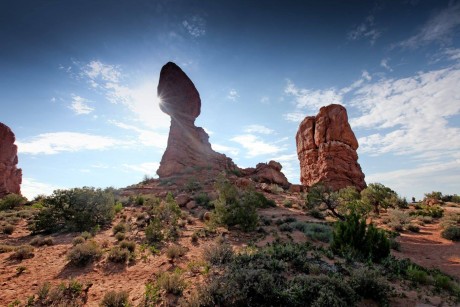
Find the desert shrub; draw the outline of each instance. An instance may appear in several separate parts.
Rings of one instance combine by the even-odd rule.
[[[315,209],[319,210],[323,206],[327,208],[334,216],[342,220],[344,219],[344,216],[338,211],[341,201],[339,197],[339,193],[334,191],[329,187],[321,183],[317,183],[310,188],[306,196],[306,205],[309,210]]]
[[[49,283],[46,283],[41,286],[40,287],[37,292],[37,297],[33,305],[32,304],[26,305],[29,306],[84,306],[87,298],[87,289],[85,290],[83,284],[75,280],[70,280],[68,284],[62,283],[53,288],[51,286]],[[91,286],[90,283],[87,288]]]
[[[232,248],[229,244],[225,243],[218,242],[216,243],[211,245],[203,249],[203,258],[210,263],[214,265],[219,265],[224,264],[232,260],[233,256],[233,252]]]
[[[371,299],[381,304],[388,304],[389,295],[391,294],[392,290],[391,286],[388,284],[387,280],[382,277],[381,273],[375,270],[371,270],[366,268],[361,268],[353,271],[350,281],[351,286],[360,297],[366,299]]]
[[[118,291],[120,292],[115,291],[111,291],[107,292],[104,296],[100,304],[100,306],[105,307],[125,307],[129,306],[129,296],[128,292],[124,291]]]
[[[179,245],[172,245],[166,249],[166,255],[169,259],[174,260],[175,258],[179,258],[183,256],[186,252],[188,250],[184,247]]]
[[[433,222],[433,218],[430,216],[422,216],[418,217],[419,220],[425,224],[431,224]]]
[[[158,220],[160,219],[153,219],[146,228],[145,231],[146,238],[148,242],[153,243],[158,243],[164,240],[164,236],[162,230],[162,225],[161,221]]]
[[[291,232],[293,231],[293,227],[289,224],[288,223],[284,223],[280,225],[279,228],[281,231],[286,232]]]
[[[433,218],[440,218],[442,217],[444,213],[444,209],[438,205],[433,206],[421,205],[419,209],[412,213],[413,215],[424,216],[429,216]]]
[[[320,219],[324,219],[324,216],[322,212],[316,208],[312,208],[314,209],[309,210],[309,215],[315,218]]]
[[[257,227],[258,219],[256,208],[262,206],[261,199],[261,194],[250,190],[242,192],[238,191],[238,189],[225,179],[219,179],[216,185],[219,194],[219,198],[214,201],[215,210],[212,219],[215,223],[230,226],[239,225],[243,231],[252,231]]]
[[[117,241],[121,241],[125,239],[126,236],[124,232],[119,232],[115,234],[115,239],[116,237]]]
[[[84,237],[80,236],[75,237],[72,241],[72,245],[75,246],[79,244],[81,244],[85,242],[86,241]]]
[[[126,263],[130,256],[130,252],[128,249],[122,248],[118,246],[119,247],[114,247],[109,251],[108,258],[107,258],[110,262],[117,263]]]
[[[156,283],[152,283],[150,282],[145,285],[145,289],[143,297],[141,302],[138,307],[145,307],[156,306],[160,298],[159,287]]]
[[[0,244],[0,254],[3,253],[5,253],[13,251],[15,247],[11,245],[4,244]]]
[[[145,199],[142,195],[137,195],[134,201],[135,205],[138,206],[143,206],[146,200]]]
[[[379,214],[379,210],[382,208],[395,207],[398,202],[399,202],[399,198],[396,192],[380,183],[370,183],[365,189],[361,191],[361,201],[365,204],[373,207],[376,214]]]
[[[157,281],[158,286],[162,289],[169,293],[173,294],[178,295],[182,294],[183,290],[184,290],[186,285],[185,282],[182,277],[180,271],[175,270],[177,271],[171,273],[169,272],[165,272],[159,275]]]
[[[411,265],[409,265],[406,272],[408,279],[415,283],[423,284],[427,284],[429,280],[428,277],[428,273],[420,268],[419,266]]]
[[[6,225],[2,227],[2,233],[9,235],[10,235],[14,232],[15,228],[14,225],[8,224],[6,224]]]
[[[396,242],[395,238],[391,238],[389,239],[390,247],[391,249],[396,251],[400,251],[401,249],[401,245],[397,240]]]
[[[102,254],[101,249],[95,241],[90,240],[84,243],[76,245],[72,247],[67,256],[70,264],[76,266],[83,266],[100,258]]]
[[[260,208],[265,208],[276,207],[276,203],[274,200],[266,198],[264,194],[262,193],[251,190],[245,192],[250,194],[249,197],[253,197],[257,207]]]
[[[332,239],[332,234],[331,227],[330,227],[326,225],[313,223],[304,223],[304,227],[302,231],[303,231],[305,235],[311,239],[327,243]]]
[[[407,228],[409,231],[417,233],[420,232],[420,227],[414,224],[409,224]]]
[[[91,233],[87,231],[83,231],[80,235],[82,237],[86,240],[88,240],[92,238],[93,237]]]
[[[455,213],[451,212],[447,214],[441,219],[441,226],[444,228],[446,228],[450,226],[460,226],[460,213]]]
[[[285,200],[283,203],[284,207],[288,208],[292,208],[292,201],[288,200]]]
[[[441,233],[441,236],[446,239],[454,241],[460,241],[460,227],[456,226],[448,226],[448,227],[444,229]]]
[[[48,246],[52,246],[54,244],[54,240],[50,237],[36,237],[30,241],[30,245],[38,247],[46,245]]]
[[[128,227],[126,224],[127,223],[122,222],[118,224],[113,227],[113,234],[116,235],[118,233],[122,232],[126,232]]]
[[[396,209],[388,209],[388,213],[389,221],[388,226],[392,228],[393,230],[397,231],[401,231],[408,226],[412,219],[410,215],[406,212]]]
[[[125,241],[121,241],[119,245],[120,247],[128,250],[131,252],[135,252],[136,247],[136,243],[133,241],[123,240]]]
[[[9,259],[16,260],[20,261],[25,259],[29,259],[33,257],[34,257],[34,252],[33,254],[34,249],[32,246],[28,245],[22,245],[16,248],[15,247],[14,253],[10,255]]]
[[[359,215],[355,213],[352,213],[347,216],[345,221],[341,221],[337,222],[334,229],[331,247],[334,252],[344,255],[351,253],[354,256],[359,256],[366,259],[369,258],[377,262],[389,255],[390,249],[390,243],[384,231],[377,229],[372,223],[366,226],[366,221]]]
[[[5,198],[0,199],[0,211],[5,210],[13,209],[20,206],[24,205],[27,201],[28,200],[24,197],[20,195],[16,194],[9,194],[4,197]]]
[[[451,290],[452,286],[452,282],[451,278],[443,274],[439,273],[434,276],[434,285],[436,288],[437,289]]]
[[[210,199],[207,193],[203,192],[197,193],[194,197],[195,202],[199,205],[207,208],[209,207]]]
[[[437,191],[433,191],[430,193],[425,193],[425,198],[429,198],[438,200],[442,200],[442,192]]]
[[[111,223],[114,215],[114,197],[112,192],[88,187],[65,190],[55,190],[51,196],[47,197],[42,201],[44,207],[38,214],[32,228],[36,232],[42,231],[46,232],[67,231],[79,231],[90,230],[97,225],[103,226]]]
[[[117,202],[114,206],[114,210],[115,214],[116,214],[122,211],[123,207],[123,204],[121,202]]]

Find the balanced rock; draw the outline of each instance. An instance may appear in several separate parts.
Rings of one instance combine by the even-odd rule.
[[[233,170],[238,168],[231,159],[222,154],[213,151],[209,142],[209,137],[202,127],[195,127],[195,119],[200,115],[201,103],[200,96],[192,81],[188,77],[176,64],[169,62],[161,69],[158,87],[158,95],[161,101],[160,105],[160,109],[171,117],[171,123],[167,147],[157,171],[158,176],[162,178],[191,173],[195,174],[201,170],[212,171]]]
[[[356,151],[358,147],[358,142],[348,122],[347,111],[342,105],[333,104],[321,108],[317,116],[306,117],[299,126],[296,136],[297,152],[300,163],[301,178],[301,183],[307,186],[311,186],[316,183],[320,182],[328,186],[334,190],[338,190],[349,186],[355,186],[359,191],[367,187],[364,179],[364,175],[358,162],[358,156]]]
[[[9,127],[0,122],[0,198],[4,197],[5,195],[13,193],[16,194],[20,194],[20,186],[22,182],[22,170],[17,168],[18,161],[17,150],[17,146],[14,144],[15,140],[15,136]]]

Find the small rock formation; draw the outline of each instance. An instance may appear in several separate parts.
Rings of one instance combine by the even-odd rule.
[[[9,127],[4,124],[0,122],[0,198],[12,193],[20,194],[20,186],[22,182],[22,170],[17,168],[16,166],[18,163],[17,150],[17,146],[14,144],[15,140],[15,136]]]
[[[348,118],[346,110],[342,105],[333,104],[321,108],[317,116],[306,117],[299,126],[296,136],[297,152],[300,163],[301,175],[301,183],[307,186],[311,186],[316,183],[321,182],[334,190],[338,190],[350,186],[354,186],[360,191],[366,187],[364,179],[364,175],[358,162],[358,156],[356,151],[358,147],[358,142],[348,122]]]
[[[211,147],[208,134],[200,127],[195,127],[195,119],[200,115],[201,105],[200,96],[192,81],[188,77],[176,64],[169,62],[161,69],[158,87],[158,95],[161,99],[160,109],[171,117],[171,124],[167,147],[161,161],[157,173],[160,179],[176,176],[192,176],[212,178],[217,172],[228,171],[259,182],[275,183],[284,187],[289,187],[289,183],[281,170],[281,164],[272,160],[268,163],[259,163],[256,168],[241,169],[229,158],[223,154],[215,152]]]
[[[195,173],[201,170],[217,171],[238,169],[231,159],[222,154],[213,151],[209,142],[209,137],[202,127],[195,127],[195,119],[199,116],[201,107],[201,101],[200,96],[193,83],[183,71],[175,63],[169,62],[161,69],[158,87],[158,96],[161,98],[160,109],[171,117],[171,124],[168,141],[167,148],[163,156],[157,173],[160,178],[164,178],[187,173]]]

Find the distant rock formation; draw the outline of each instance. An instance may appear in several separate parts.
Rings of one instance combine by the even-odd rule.
[[[321,182],[334,190],[338,190],[350,186],[355,186],[359,191],[367,187],[364,179],[364,175],[358,162],[358,156],[356,151],[358,147],[358,142],[348,122],[347,111],[342,105],[332,104],[321,108],[317,116],[306,117],[299,126],[296,136],[297,152],[300,163],[301,176],[300,177],[302,185],[311,186],[316,183]]]
[[[259,182],[275,183],[285,187],[289,187],[289,183],[281,170],[281,164],[274,161],[267,163],[259,163],[256,168],[241,169],[229,158],[225,155],[214,151],[211,147],[208,134],[200,127],[195,127],[195,119],[200,115],[201,105],[200,95],[189,77],[175,63],[169,62],[161,69],[158,87],[158,95],[161,101],[160,109],[171,117],[171,124],[166,151],[163,155],[157,174],[161,179],[176,176],[190,175],[195,176],[204,171],[208,174],[215,172],[228,171]]]
[[[168,141],[167,148],[163,156],[157,173],[160,178],[169,177],[186,173],[196,172],[201,169],[222,171],[223,170],[233,170],[238,168],[231,159],[222,154],[216,152],[212,150],[208,134],[200,127],[196,127],[194,123],[196,118],[200,115],[201,103],[200,96],[193,83],[183,71],[175,63],[169,62],[161,69],[158,87],[158,96],[161,98],[160,109],[171,117],[171,124]]]
[[[22,170],[17,168],[16,166],[18,163],[17,150],[17,146],[14,144],[15,140],[15,136],[9,127],[4,124],[0,122],[0,198],[12,193],[20,194],[20,186],[22,182]]]

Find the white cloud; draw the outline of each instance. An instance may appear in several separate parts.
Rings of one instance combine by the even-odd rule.
[[[307,116],[302,112],[290,112],[292,113],[287,113],[283,114],[283,118],[288,121],[299,123]]]
[[[450,60],[454,60],[456,61],[460,60],[460,48],[447,48],[444,53],[447,55]]]
[[[292,154],[287,154],[279,156],[275,156],[272,158],[270,158],[270,160],[274,160],[281,163],[282,165],[282,171],[291,183],[299,183],[300,175],[300,169],[298,157],[296,153]]]
[[[230,140],[238,143],[247,150],[247,157],[253,157],[263,155],[275,154],[284,150],[285,148],[272,143],[268,143],[262,140],[258,137],[254,135],[250,134],[246,134],[242,135],[237,135]]]
[[[460,24],[460,2],[453,4],[451,2],[448,7],[440,11],[429,19],[417,34],[397,44],[399,46],[403,48],[414,48],[434,42],[440,43],[444,45],[451,42],[454,31]]]
[[[350,31],[347,34],[347,38],[350,40],[358,40],[365,39],[369,40],[370,44],[374,45],[377,39],[381,36],[381,32],[376,28],[373,15],[370,15],[366,17],[365,21],[360,24],[356,26]]]
[[[123,164],[123,165],[126,169],[138,172],[149,175],[154,174],[154,176],[156,176],[156,172],[159,167],[159,163],[157,162],[144,162],[146,163],[136,164]]]
[[[239,149],[238,149],[234,147],[230,147],[225,145],[217,144],[212,144],[212,149],[220,153],[224,153],[230,156],[230,157],[235,156],[237,156],[239,153]]]
[[[195,16],[183,21],[182,24],[189,33],[192,36],[196,38],[203,36],[206,34],[206,20],[199,16]]]
[[[151,129],[142,129],[135,126],[112,120],[109,120],[109,124],[110,123],[120,128],[136,132],[138,135],[137,141],[141,144],[145,146],[149,146],[157,148],[162,150],[166,149],[168,137],[168,133],[163,133],[157,132]]]
[[[270,102],[270,98],[267,96],[262,96],[260,100],[260,102],[264,104],[268,104]]]
[[[62,152],[74,152],[84,150],[102,150],[121,145],[123,142],[109,137],[73,132],[55,132],[53,133],[48,133],[40,134],[28,140],[22,140],[16,142],[19,152],[23,154],[56,154]]]
[[[389,58],[385,58],[381,60],[380,65],[382,67],[388,70],[389,71],[393,71],[393,70],[389,65],[389,63],[388,65],[390,59]]]
[[[303,89],[299,88],[291,81],[287,79],[287,84],[284,90],[284,93],[289,96],[293,96],[295,98],[296,108],[301,109],[307,108],[315,111],[321,107],[321,106],[328,105],[333,103],[338,104],[343,104],[343,96],[341,92],[336,90],[335,88],[331,88],[323,90],[317,90]]]
[[[119,82],[121,77],[121,73],[118,66],[105,64],[99,61],[91,61],[90,63],[84,66],[82,70],[82,74],[92,80],[92,86],[97,86],[97,81],[111,82],[115,82],[113,83]]]
[[[274,130],[271,129],[262,125],[258,125],[254,124],[255,125],[249,125],[245,127],[244,132],[249,133],[270,134],[273,134]]]
[[[402,194],[407,197],[415,196],[419,199],[424,196],[422,194],[435,190],[439,190],[446,194],[451,194],[458,193],[460,186],[460,159],[458,159],[442,163],[420,164],[415,167],[386,172],[370,174],[366,174],[366,182],[379,182],[392,187],[397,187],[398,191],[397,192]]]
[[[238,93],[235,89],[231,89],[228,94],[227,97],[227,99],[234,101],[235,101],[240,97]]]
[[[69,107],[74,113],[78,115],[89,114],[95,110],[91,107],[87,104],[88,100],[80,96],[76,95],[72,95],[72,102],[70,106]]]
[[[24,177],[22,181],[21,188],[21,193],[30,200],[34,198],[36,196],[40,194],[49,195],[51,195],[53,191],[58,189],[62,189],[62,187],[58,187],[51,184],[43,183],[31,178]]]
[[[375,129],[378,131],[358,139],[361,146],[361,151],[373,154],[393,153],[400,154],[415,154],[419,157],[434,159],[438,157],[447,156],[460,150],[460,128],[449,126],[449,117],[460,114],[460,70],[458,65],[450,68],[420,73],[412,77],[397,79],[383,79],[371,84],[367,84],[356,90],[350,104],[356,107],[361,111],[361,115],[351,120],[351,126]]]

